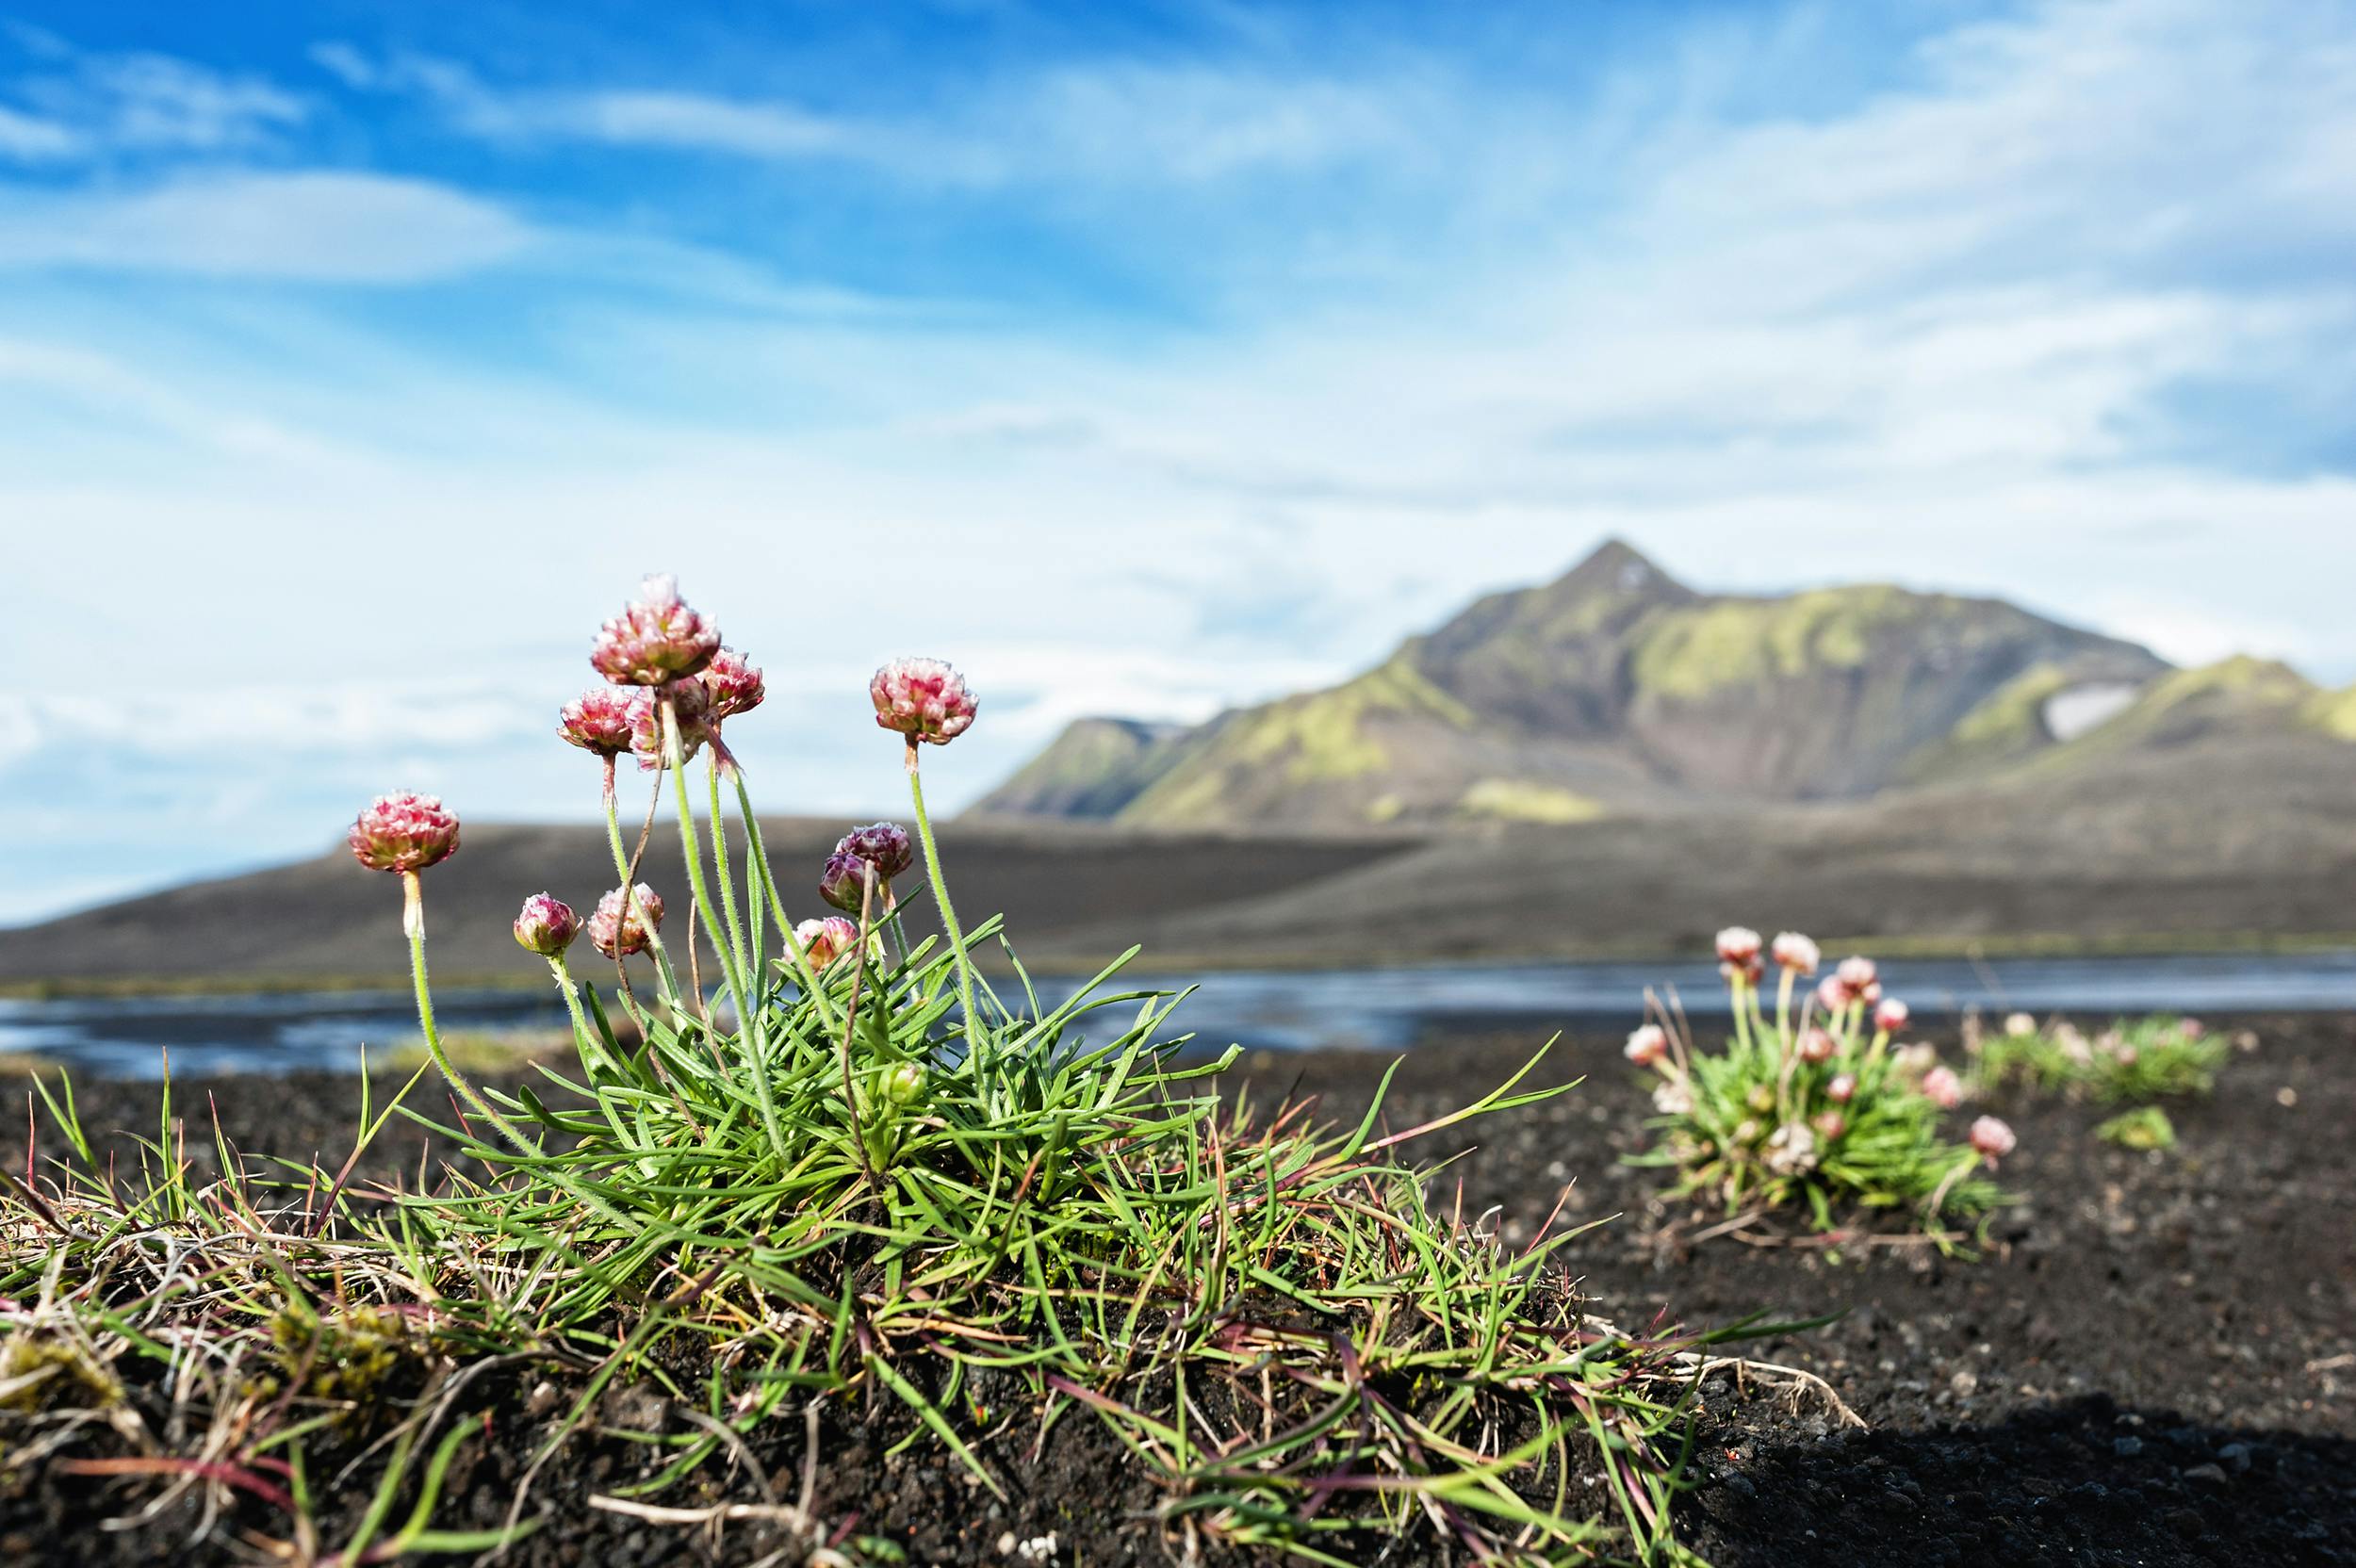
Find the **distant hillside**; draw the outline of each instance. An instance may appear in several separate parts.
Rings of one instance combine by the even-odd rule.
[[[1331,831],[1392,824],[1425,828],[1501,821],[1563,824],[1682,806],[1869,798],[1887,789],[1998,771],[2062,743],[2071,715],[2129,700],[2170,668],[2146,650],[1991,601],[1866,584],[1762,598],[1702,594],[1677,582],[1626,545],[1612,542],[1552,584],[1484,597],[1432,632],[1410,639],[1381,665],[1338,686],[1223,714],[1196,729],[1151,729],[1124,721],[1083,720],[973,809],[977,817],[1083,817],[1138,826],[1204,828],[1281,825]]]

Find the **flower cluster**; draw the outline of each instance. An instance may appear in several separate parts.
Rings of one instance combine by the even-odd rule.
[[[459,849],[459,820],[437,797],[404,792],[378,796],[359,813],[348,834],[349,846],[361,864],[372,870],[410,874],[446,859]]]
[[[973,722],[978,703],[957,670],[939,660],[911,658],[895,661],[878,669],[869,682],[878,727],[907,735],[910,743],[943,744],[964,732]]]
[[[1966,1048],[1972,1060],[1972,1082],[1984,1093],[2012,1086],[2109,1103],[2139,1104],[2207,1094],[2231,1053],[2231,1042],[2195,1019],[2159,1016],[2131,1021],[2120,1019],[2092,1037],[2066,1019],[2043,1026],[2029,1014],[2016,1013],[2005,1019],[2001,1033],[1988,1037],[1974,1026],[1967,1029]]]
[[[908,833],[895,825],[885,823],[855,829],[839,841],[822,871],[818,890],[825,902],[856,917],[861,911],[872,879],[875,908],[886,911],[894,906],[891,883],[914,862],[914,846]]]
[[[1938,1234],[1947,1219],[1981,1215],[2002,1198],[1992,1184],[1972,1172],[2013,1152],[2013,1134],[1994,1118],[1981,1118],[1964,1146],[1946,1142],[1939,1135],[1939,1115],[1963,1101],[1962,1080],[1926,1045],[1892,1044],[1911,1020],[1905,1003],[1885,993],[1877,966],[1863,956],[1843,960],[1815,987],[1802,987],[1823,965],[1818,943],[1790,931],[1766,943],[1749,927],[1730,927],[1719,935],[1716,948],[1734,1010],[1732,1035],[1722,1054],[1703,1054],[1664,1019],[1633,1031],[1626,1045],[1627,1059],[1652,1073],[1651,1099],[1663,1137],[1644,1161],[1679,1168],[1682,1192],[1714,1191],[1734,1213],[1804,1202],[1815,1225],[1831,1230],[1840,1212],[1854,1207],[1904,1207]],[[1759,990],[1769,960],[1781,972],[1772,1010]]]

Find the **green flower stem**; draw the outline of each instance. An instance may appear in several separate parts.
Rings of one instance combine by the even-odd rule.
[[[916,818],[931,885],[952,952],[957,973],[969,1071],[979,1071],[982,1038],[979,1015],[974,1004],[972,968],[962,933],[948,894],[940,857],[922,790],[920,768],[920,743],[911,735],[907,742],[905,762]]]
[[[616,758],[604,757],[603,801],[609,832],[609,841],[627,914],[635,914],[646,932],[658,974],[658,988],[663,999],[676,1005],[680,993],[666,951],[654,923],[647,918],[636,896],[633,858],[625,848],[619,823],[616,784]],[[654,804],[660,800],[660,778],[647,819],[650,827]]]
[[[1739,971],[1729,980],[1736,1037],[1741,1054],[1747,1058],[1752,1049],[1752,1037],[1749,1022],[1751,1007],[1749,1001],[1750,987],[1744,974]]]
[[[794,926],[782,905],[749,794],[740,770],[735,779],[741,815],[746,826],[749,853],[762,890],[781,933],[784,946],[805,995],[811,998],[826,1027],[831,1031],[836,1021],[831,1004],[794,934]]]
[[[702,869],[701,851],[694,823],[684,773],[684,761],[675,702],[667,694],[660,699],[666,766],[672,776],[682,847],[695,910],[712,935],[737,1013],[740,1028],[748,1028],[752,1011],[745,988],[719,923]],[[766,1063],[756,1060],[751,1065],[756,1096],[769,1140],[781,1168],[791,1166],[789,1151],[777,1115]],[[714,833],[721,831],[721,825],[714,823]]]
[[[732,945],[735,965],[740,975],[746,974],[748,962],[745,935],[735,895],[733,874],[727,845],[719,782],[719,753],[715,743],[708,754],[709,820],[712,831],[714,873],[719,886],[721,908],[728,926],[726,937]]]
[[[421,883],[417,871],[401,872],[404,896],[403,927],[410,943],[415,994],[421,1027],[431,1058],[443,1076],[465,1100],[527,1154],[538,1158],[543,1151],[487,1102],[450,1058],[440,1041],[434,1021],[426,957]]]

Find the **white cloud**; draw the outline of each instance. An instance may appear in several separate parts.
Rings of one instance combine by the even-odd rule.
[[[362,172],[238,173],[188,178],[129,195],[23,196],[0,205],[0,267],[79,267],[138,271],[157,270],[314,282],[403,284],[451,276],[510,260],[530,248],[534,237],[529,226],[494,204],[431,183]]]
[[[152,53],[87,54],[48,38],[35,52],[45,68],[0,87],[0,100],[13,97],[24,110],[0,101],[0,155],[30,159],[160,153],[221,153],[262,145],[305,122],[310,108],[303,100],[257,76],[227,74],[187,60]]]

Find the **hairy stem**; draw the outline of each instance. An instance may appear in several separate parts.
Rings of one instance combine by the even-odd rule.
[[[980,1071],[983,1065],[980,1061],[982,1037],[979,1015],[974,1004],[972,967],[961,930],[950,900],[921,784],[919,742],[912,735],[907,742],[905,765],[931,885],[957,969],[969,1071]]]

